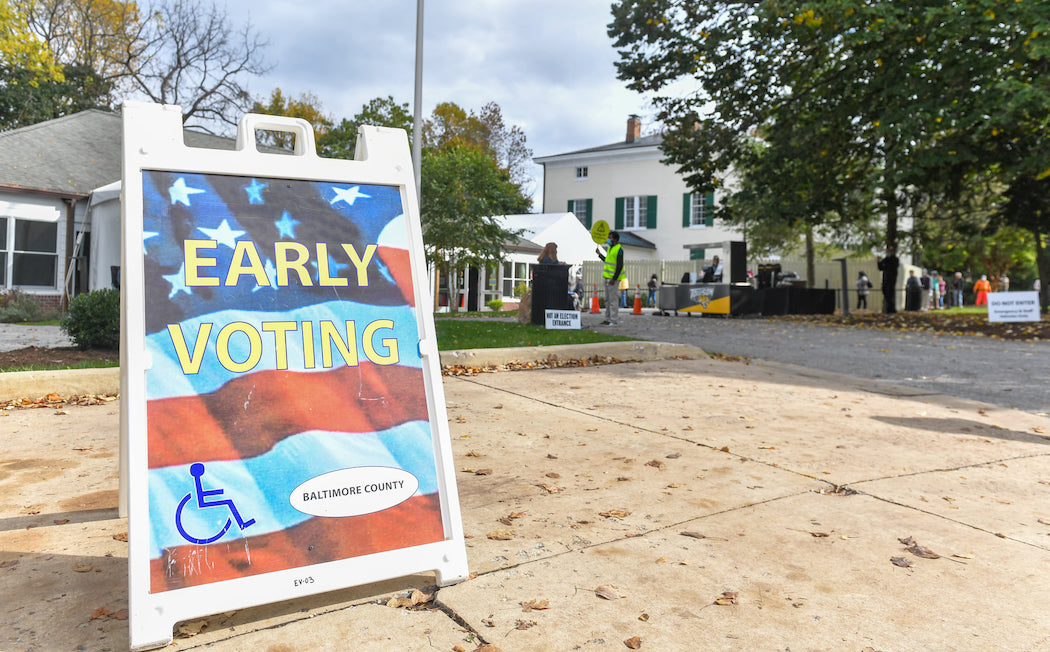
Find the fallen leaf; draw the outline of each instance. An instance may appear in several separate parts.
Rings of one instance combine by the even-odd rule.
[[[520,630],[525,630],[529,629],[537,624],[537,622],[533,621],[517,620],[515,629]]]
[[[598,515],[608,518],[622,518],[628,516],[630,513],[630,511],[625,509],[614,509],[608,511],[602,512]]]
[[[895,565],[904,568],[911,568],[914,564],[906,558],[902,557],[892,557],[890,561]]]
[[[4,568],[8,568],[16,566],[20,560],[14,559],[12,560],[7,560],[0,562],[0,569]]]
[[[955,553],[950,556],[961,559],[966,559],[970,560],[975,558],[975,554],[963,553]]]
[[[128,542],[128,532],[123,532],[112,535],[112,539],[123,542]]]
[[[549,472],[545,474],[545,478],[546,477],[554,479],[558,479],[561,477],[559,473],[553,472]]]
[[[554,494],[562,492],[563,488],[555,486],[545,484],[541,484],[536,486],[538,486],[545,490],[549,494]]]
[[[818,538],[822,538],[829,537],[829,533],[821,532],[809,532],[813,537]]]
[[[555,460],[559,458],[557,456],[549,453],[547,456],[547,459]]]
[[[717,598],[714,602],[714,604],[719,605],[734,605],[738,604],[737,597],[738,596],[737,592],[723,592],[721,597]]]
[[[69,519],[57,519],[52,522],[56,525],[61,525],[69,523]]]
[[[666,456],[666,459],[676,459],[680,458],[682,454],[679,452],[675,452],[677,453],[673,453]]]
[[[201,620],[199,621],[184,623],[179,626],[177,632],[184,637],[191,637],[199,634],[209,623],[205,620]]]
[[[645,463],[645,466],[653,467],[659,469],[665,468],[665,463],[659,460],[654,459]]]
[[[504,530],[495,530],[487,534],[487,538],[493,540],[510,540],[514,538],[512,533],[508,531]]]
[[[91,614],[90,619],[92,620],[101,618],[109,616],[111,612],[107,608],[103,607],[99,607]]]
[[[625,646],[629,649],[636,650],[642,648],[642,639],[637,636],[631,638],[624,641]]]
[[[641,622],[646,622],[648,621],[650,617],[648,613],[641,613],[643,614],[639,615],[638,620],[643,621]]]
[[[481,455],[478,451],[474,450],[470,450],[466,455],[468,457],[481,457]]]
[[[730,451],[728,446],[724,446],[719,449],[722,453],[723,452],[729,453]]]
[[[83,564],[75,564],[73,568],[74,572],[89,572],[93,570],[93,565],[89,563]]]
[[[595,588],[595,594],[599,597],[606,600],[616,600],[621,597],[617,591],[611,586],[607,585],[603,585]]]
[[[518,603],[523,607],[523,612],[529,612],[535,610],[546,610],[550,608],[549,599],[539,600],[534,599],[527,602],[522,602]]]
[[[124,608],[110,614],[110,619],[121,620],[127,620],[129,613],[127,608]]]
[[[474,474],[480,476],[485,476],[493,474],[493,470],[489,468],[484,468],[486,469],[481,469],[477,470]]]

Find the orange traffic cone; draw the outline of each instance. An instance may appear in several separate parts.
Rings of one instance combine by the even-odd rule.
[[[461,303],[460,307],[461,309],[465,309],[465,302],[466,294],[462,292],[461,297]]]
[[[597,289],[597,285],[595,283],[594,288],[594,294],[592,298],[591,307],[591,314],[601,313]]]
[[[632,314],[641,315],[642,313],[641,306],[642,308],[641,299],[639,294],[640,286],[636,286],[636,290],[634,298],[634,302]]]

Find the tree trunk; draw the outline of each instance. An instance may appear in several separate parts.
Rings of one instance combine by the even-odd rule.
[[[896,179],[892,153],[893,145],[887,147],[883,184],[883,197],[886,213],[886,249],[892,248],[897,254],[898,234],[898,200],[896,190]]]
[[[1042,313],[1050,312],[1050,287],[1048,287],[1048,280],[1050,280],[1050,257],[1043,244],[1042,235],[1037,228],[1033,228],[1032,232],[1034,236],[1036,248],[1036,256],[1037,272],[1040,283],[1039,299]]]
[[[805,239],[806,275],[806,288],[814,288],[815,268],[814,233],[812,225],[806,226]]]

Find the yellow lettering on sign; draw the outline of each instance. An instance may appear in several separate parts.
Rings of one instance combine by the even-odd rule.
[[[217,242],[213,240],[184,240],[185,285],[189,287],[199,287],[218,286],[220,282],[218,277],[200,277],[199,268],[204,267],[214,267],[217,263],[216,259],[203,257],[198,254],[199,249],[217,249]]]
[[[213,324],[209,323],[201,323],[194,344],[192,356],[189,354],[187,344],[180,326],[176,324],[169,324],[167,328],[184,374],[190,375],[198,373],[201,365],[208,340]]]
[[[266,274],[257,250],[253,242],[246,240],[236,241],[236,246],[233,253],[230,267],[225,280],[224,285],[228,287],[236,286],[241,275],[250,274],[255,277],[257,285],[270,287],[270,281]],[[248,266],[244,265],[244,258],[248,258]]]
[[[278,288],[288,286],[289,271],[295,271],[302,286],[312,286],[312,280],[306,266],[309,259],[309,251],[306,246],[293,242],[275,242],[275,252]]]

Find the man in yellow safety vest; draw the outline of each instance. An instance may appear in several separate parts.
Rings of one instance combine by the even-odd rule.
[[[621,279],[625,278],[623,250],[619,242],[619,234],[615,231],[611,231],[605,244],[609,247],[603,256],[601,249],[597,250],[598,256],[604,261],[603,278],[605,285],[605,310],[606,320],[601,324],[615,326],[617,322],[619,309],[619,284]]]

